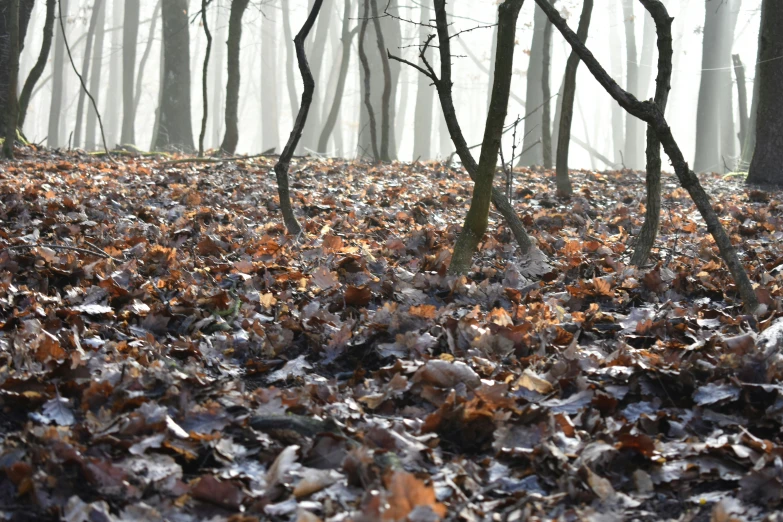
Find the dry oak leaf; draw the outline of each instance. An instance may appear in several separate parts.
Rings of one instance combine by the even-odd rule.
[[[479,375],[465,363],[461,362],[456,362],[452,363],[444,360],[437,359],[428,361],[425,365],[418,369],[412,380],[417,383],[428,383],[443,388],[452,388],[456,386],[460,383],[464,383],[470,389],[475,389],[481,385],[481,381]]]
[[[412,306],[408,309],[408,314],[412,316],[417,317],[424,319],[434,319],[437,312],[437,308],[433,305],[426,305]]]
[[[428,508],[440,518],[446,515],[446,506],[437,502],[435,492],[431,485],[427,485],[412,474],[404,471],[396,471],[385,476],[384,483],[388,492],[387,503],[387,508],[383,511],[382,520],[387,521],[404,521],[412,511],[418,508]]]
[[[370,288],[364,285],[360,286],[347,286],[345,293],[345,301],[348,306],[367,306],[370,302],[372,298],[372,292]]]
[[[326,267],[321,266],[314,271],[312,275],[312,282],[317,286],[323,290],[329,289],[340,283],[337,276],[334,272],[330,272]]]

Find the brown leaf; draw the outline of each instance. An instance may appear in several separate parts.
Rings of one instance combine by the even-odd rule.
[[[357,306],[359,307],[368,305],[372,299],[372,292],[369,287],[363,285],[358,287],[349,285],[346,289],[345,294],[345,300],[347,305],[352,306]]]
[[[383,520],[397,521],[403,520],[416,508],[420,506],[430,508],[437,516],[442,517],[446,515],[446,506],[437,502],[433,487],[416,478],[413,474],[403,471],[394,471],[384,477],[384,484],[388,492],[387,500],[388,506],[382,513]]]
[[[220,506],[231,509],[237,509],[242,503],[244,499],[244,495],[241,489],[231,481],[220,481],[211,475],[204,475],[191,489],[191,494],[194,498]]]

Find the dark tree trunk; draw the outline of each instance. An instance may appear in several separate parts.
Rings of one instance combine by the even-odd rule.
[[[43,39],[41,48],[38,59],[30,72],[22,90],[19,100],[19,106],[18,127],[23,128],[26,117],[29,102],[35,87],[43,72],[48,61],[53,37],[55,14],[57,4],[57,0],[47,0],[46,7],[46,16],[43,31]]]
[[[294,43],[304,88],[299,112],[296,118],[293,129],[274,169],[276,176],[280,205],[287,231],[294,236],[302,233],[302,229],[293,211],[289,189],[288,171],[293,154],[302,135],[302,131],[305,126],[312,101],[315,88],[315,82],[309,67],[305,50],[304,43],[316,20],[324,0],[316,0],[303,26],[295,38]]]
[[[568,160],[571,136],[571,128],[573,116],[576,87],[576,75],[580,60],[578,54],[572,52],[567,61],[563,89],[561,116],[559,122],[559,136],[557,148],[556,173],[557,194],[566,197],[571,196],[573,192],[568,169]],[[581,41],[585,43],[587,39],[593,6],[593,0],[585,0],[583,6],[577,33]]]
[[[747,137],[748,121],[748,112],[747,95],[746,80],[744,67],[739,54],[732,55],[737,85],[739,116],[739,131],[738,136],[741,147],[745,142]]]
[[[571,29],[556,9],[549,4],[547,0],[535,0],[538,5],[547,15],[573,49],[578,52],[582,60],[598,82],[626,111],[643,120],[652,126],[659,140],[670,160],[681,185],[690,195],[706,224],[724,261],[732,275],[747,312],[757,313],[759,302],[747,273],[739,258],[732,242],[713,207],[709,196],[704,189],[695,173],[690,169],[661,110],[654,102],[638,100],[614,82],[594,56]],[[643,5],[666,11],[663,3],[659,0],[639,0]]]
[[[90,75],[90,91],[97,103],[99,99],[101,90],[102,62],[104,46],[105,32],[105,17],[106,7],[105,2],[96,2],[94,8],[99,10],[98,18],[95,30],[95,38],[92,51],[92,61]],[[87,114],[85,136],[85,150],[94,150],[96,147],[97,113],[90,103],[87,108]]]
[[[414,118],[414,133],[413,160],[428,160],[433,157],[432,150],[432,126],[434,93],[427,76],[420,74],[417,80],[417,91]],[[423,4],[419,7],[420,13],[419,40],[420,50],[425,44],[429,34],[428,28],[424,26],[430,24],[429,8]]]
[[[212,37],[208,23],[207,10],[208,0],[201,0],[201,16],[203,28],[207,41],[207,45],[203,64],[202,79],[202,119],[199,137],[198,156],[202,157],[204,153],[204,143],[209,113],[208,92],[208,79],[209,63],[212,46]]]
[[[123,102],[123,119],[121,137],[121,144],[135,144],[135,125],[134,82],[139,25],[140,7],[140,0],[126,0],[125,4],[123,28],[123,86],[122,90]],[[171,4],[180,2],[180,0],[174,0]]]
[[[762,15],[759,56],[760,65],[757,78],[758,96],[755,149],[749,171],[748,183],[783,187],[783,98],[780,93],[780,87],[783,83],[783,61],[779,59],[783,54],[783,3],[776,0],[764,0],[762,4]]]
[[[552,25],[547,23],[544,30],[543,51],[542,59],[543,61],[541,79],[543,104],[541,116],[542,129],[541,132],[543,159],[543,166],[547,169],[551,169],[553,165],[552,154],[551,108],[551,97],[550,76],[552,49]]]
[[[226,88],[225,127],[225,135],[221,147],[222,151],[231,155],[235,153],[239,139],[238,124],[238,114],[240,79],[240,48],[242,33],[242,18],[250,0],[232,0],[229,21],[227,48],[227,55],[228,75]]]
[[[321,108],[326,102],[327,91],[321,86],[326,84],[322,81],[323,66],[326,61],[326,49],[332,24],[333,8],[333,2],[328,2],[327,7],[319,15],[315,28],[315,34],[307,49],[308,59],[316,85],[311,109],[308,119],[309,124],[304,129],[300,145],[306,149],[318,152],[324,152],[317,148],[317,141],[322,124],[320,116]],[[309,8],[313,7],[313,0],[309,1]]]
[[[377,6],[377,0],[370,0],[372,16],[374,23],[377,44],[383,68],[383,91],[381,105],[381,124],[380,159],[383,161],[391,161],[392,158],[390,153],[391,109],[392,82],[391,71],[387,54],[387,49],[384,40],[383,31],[380,24],[379,14]]]
[[[329,138],[333,133],[341,106],[343,96],[349,67],[351,48],[351,42],[354,35],[357,31],[357,28],[349,29],[351,8],[350,0],[345,0],[345,6],[341,33],[342,51],[341,61],[338,79],[332,104],[321,134],[318,145],[318,152],[324,152],[327,150]]]
[[[4,115],[4,122],[5,128],[3,150],[3,156],[8,159],[14,159],[14,147],[17,134],[18,106],[17,87],[19,72],[20,40],[20,0],[9,0],[3,7],[0,16],[3,20],[4,28],[7,32],[3,32],[8,38],[6,46],[7,54],[2,61],[8,69],[6,104],[0,110]]]
[[[53,66],[52,93],[49,116],[47,142],[50,148],[57,148],[62,146],[60,130],[61,116],[64,93],[65,45],[65,36],[59,23],[56,32],[54,61]],[[69,0],[59,0],[61,15],[67,17],[68,11]]]
[[[452,275],[466,274],[471,268],[473,256],[487,228],[489,210],[492,199],[492,191],[498,157],[508,105],[513,69],[514,44],[516,31],[516,22],[524,0],[505,0],[498,8],[498,29],[495,71],[490,107],[487,116],[486,124],[479,163],[477,168],[472,200],[463,228],[454,247],[452,259],[448,271]],[[436,5],[446,0],[436,0]]]
[[[10,114],[6,109],[11,109],[9,97],[12,87],[14,94],[14,102],[18,102],[18,80],[19,68],[18,57],[23,49],[31,14],[34,4],[34,0],[0,0],[0,136],[6,136],[6,123]],[[15,68],[17,79],[11,87],[11,75]],[[14,103],[16,119],[18,125],[18,104]],[[12,40],[11,35],[12,30],[17,31],[17,37]],[[11,20],[13,12],[16,12],[15,22]],[[14,61],[14,49],[17,50],[17,57]]]
[[[646,262],[654,245],[659,228],[661,204],[661,144],[654,128],[648,125],[647,130],[647,146],[646,185],[647,197],[644,223],[639,233],[631,260],[631,264],[641,266]],[[672,21],[663,5],[656,2],[649,2],[644,5],[655,22],[658,39],[658,75],[656,80],[655,103],[659,108],[661,113],[665,114],[671,87],[673,49],[672,38]]]
[[[103,0],[95,0],[88,29],[81,71],[81,75],[86,83],[90,75],[91,56],[92,52],[93,42],[100,13],[102,8]],[[79,148],[82,143],[82,126],[86,94],[83,88],[79,92],[76,115],[76,120],[73,138],[73,146]]]
[[[189,52],[188,9],[188,0],[164,0],[162,10],[163,28],[164,70],[158,138],[154,148],[158,150],[181,150],[187,152],[193,152],[195,148],[193,138],[191,112],[191,86]]]
[[[365,40],[370,17],[370,0],[364,0],[364,13],[359,34],[358,53],[362,67],[363,77],[363,91],[364,105],[368,116],[369,124],[370,143],[374,161],[378,162],[381,158],[378,146],[377,131],[377,125],[374,111],[371,100],[371,70],[365,48]]]

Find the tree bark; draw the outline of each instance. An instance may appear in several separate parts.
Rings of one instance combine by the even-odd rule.
[[[209,114],[208,81],[209,63],[212,46],[212,36],[209,27],[207,13],[208,0],[201,0],[201,16],[203,29],[207,40],[207,45],[203,64],[202,77],[202,119],[199,137],[198,153],[199,157],[203,157],[204,151],[204,144]]]
[[[573,192],[568,169],[568,158],[569,154],[576,87],[576,76],[580,60],[578,54],[572,52],[567,60],[563,90],[561,116],[559,122],[559,137],[557,146],[556,175],[557,194],[562,197],[570,197]],[[577,33],[579,40],[586,43],[593,9],[593,0],[584,0]]]
[[[378,145],[377,132],[377,125],[374,111],[371,100],[371,70],[365,48],[365,39],[370,16],[370,0],[364,0],[364,13],[359,34],[358,52],[363,72],[363,93],[364,103],[368,117],[369,123],[370,143],[374,161],[379,162],[381,158]]]
[[[340,110],[349,68],[351,49],[351,42],[359,27],[349,30],[351,7],[350,0],[345,0],[345,6],[341,33],[342,51],[341,61],[339,73],[333,101],[320,136],[318,144],[318,151],[323,152],[327,150],[328,146],[328,141],[334,130]]]
[[[315,82],[309,67],[305,50],[304,43],[316,20],[324,0],[316,0],[303,26],[295,38],[294,43],[299,67],[304,87],[300,108],[287,143],[282,152],[274,168],[276,176],[281,210],[288,233],[297,236],[302,233],[302,229],[293,211],[289,189],[288,171],[293,154],[302,135],[303,128],[305,127],[315,88]]]
[[[23,87],[19,100],[18,128],[23,128],[29,104],[33,91],[45,68],[48,61],[52,43],[56,4],[57,0],[47,0],[46,5],[46,16],[44,24],[42,46],[36,63],[31,70]]]
[[[4,23],[7,29],[8,41],[7,47],[8,57],[3,60],[8,67],[8,75],[6,104],[7,112],[5,112],[5,129],[3,149],[3,156],[8,159],[14,159],[14,146],[17,134],[18,108],[17,87],[19,72],[20,38],[20,0],[9,0]]]
[[[160,125],[155,150],[180,150],[193,153],[194,148],[191,114],[191,100],[188,17],[188,0],[164,0],[162,8],[164,60],[165,71],[162,88],[162,97],[160,111]]]
[[[522,148],[523,152],[520,157],[519,166],[525,166],[544,165],[543,148],[537,144],[541,142],[543,119],[541,110],[534,109],[543,106],[544,100],[542,86],[544,44],[546,28],[549,22],[543,12],[536,8],[534,16],[533,29],[533,34],[527,71],[526,92],[526,106],[529,110],[527,117],[524,121],[524,136]]]
[[[102,62],[104,46],[105,32],[105,20],[106,6],[104,1],[94,3],[94,8],[99,10],[98,18],[95,30],[95,39],[93,43],[92,55],[92,62],[90,76],[90,91],[93,95],[97,104],[99,99],[101,83],[102,69]],[[87,113],[85,135],[85,150],[95,150],[97,144],[96,139],[97,113],[91,104],[87,108]]]
[[[413,160],[428,160],[433,157],[432,150],[432,134],[433,104],[434,94],[427,76],[420,74],[417,79],[417,90],[414,117],[414,131]],[[419,42],[419,50],[425,45],[428,37],[428,30],[426,26],[430,24],[429,8],[422,4],[418,7],[420,11]]]
[[[242,18],[250,0],[232,0],[229,21],[227,52],[228,75],[226,89],[225,126],[225,135],[220,150],[232,156],[236,151],[239,137],[238,128],[238,114],[240,79],[240,48],[242,33]]]
[[[639,89],[639,70],[635,31],[634,0],[623,0],[623,11],[626,42],[626,91],[637,96]],[[640,128],[634,115],[627,114],[625,125],[625,144],[623,157],[625,165],[631,169],[638,169],[641,164],[641,158],[636,156],[641,142]]]
[[[738,138],[741,145],[745,143],[747,137],[748,123],[748,112],[747,95],[746,80],[744,66],[739,55],[735,54],[732,56],[737,85],[739,116],[739,129]]]
[[[390,146],[391,116],[390,112],[392,88],[392,84],[391,71],[382,29],[380,23],[379,14],[377,6],[377,0],[370,0],[371,9],[376,35],[376,40],[383,68],[383,90],[381,108],[381,120],[380,159],[383,161],[391,161]]]
[[[551,109],[551,89],[550,85],[552,48],[552,25],[548,23],[544,27],[543,48],[543,52],[542,57],[543,61],[541,79],[543,104],[541,116],[541,134],[543,158],[543,167],[550,170],[553,166],[552,153]]]
[[[315,33],[307,51],[314,79],[316,83],[316,89],[313,96],[313,104],[308,118],[309,124],[304,128],[300,146],[310,150],[317,149],[318,132],[322,127],[320,115],[322,105],[326,103],[327,92],[320,86],[324,83],[322,79],[322,71],[325,60],[327,44],[330,40],[329,35],[332,23],[332,6],[334,2],[330,2],[327,9],[320,13],[315,28]],[[309,0],[310,8],[312,8],[313,0]],[[319,148],[318,152],[322,152]]]
[[[472,201],[462,230],[454,247],[452,259],[447,272],[452,275],[466,274],[471,268],[473,256],[488,226],[488,216],[492,195],[492,188],[508,105],[513,70],[514,44],[516,32],[516,22],[524,0],[505,0],[498,8],[498,29],[495,77],[482,145],[479,163],[477,168]],[[446,0],[435,0],[436,6]]]
[[[57,148],[62,146],[60,131],[62,106],[65,85],[64,82],[65,37],[60,26],[58,26],[55,43],[55,51],[53,65],[52,93],[49,116],[47,142],[50,148]],[[67,16],[68,10],[69,0],[59,0],[62,16]]]
[[[653,127],[648,125],[647,130],[647,148],[646,185],[647,197],[644,223],[639,233],[631,260],[631,265],[642,266],[648,259],[659,230],[661,202],[661,144]],[[672,19],[662,4],[655,2],[649,2],[644,4],[655,24],[658,37],[658,75],[656,81],[655,103],[662,114],[665,114],[669,93],[671,89],[673,45],[672,28]]]
[[[262,137],[261,142],[262,146],[261,150],[278,149],[280,143],[279,128],[279,107],[278,84],[277,79],[279,75],[278,60],[277,29],[273,18],[266,16],[262,20],[262,44],[261,55],[262,67],[260,71],[261,75],[261,127]]]
[[[16,120],[13,120],[18,124],[18,83],[19,67],[18,58],[21,54],[24,44],[33,6],[33,0],[19,0],[18,4],[11,0],[2,0],[0,4],[0,10],[7,14],[0,16],[0,137],[7,133],[6,124],[10,115],[11,101],[8,97],[13,87],[14,96]],[[12,87],[11,76],[15,66],[17,79]],[[12,30],[16,30],[16,38],[11,37]],[[11,14],[15,12],[16,16],[13,22]],[[16,136],[16,128],[14,128],[14,136]],[[17,56],[16,61],[13,56]]]
[[[764,0],[762,4],[762,14],[759,56],[759,65],[757,78],[758,96],[755,149],[749,171],[748,183],[779,187],[783,186],[783,99],[780,95],[780,87],[783,83],[783,63],[779,58],[783,53],[783,33],[781,29],[783,22],[783,4],[777,1]]]
[[[753,313],[757,311],[759,303],[748,275],[738,257],[736,250],[713,208],[709,197],[701,185],[697,176],[689,167],[662,112],[656,103],[649,101],[641,102],[614,82],[604,69],[556,10],[545,0],[535,0],[539,7],[544,10],[550,20],[580,57],[597,81],[626,111],[643,120],[652,126],[671,162],[682,187],[688,191],[714,239],[722,257],[733,276],[739,293],[748,312]],[[658,9],[666,9],[659,0],[639,0],[644,6],[656,4]]]
[[[123,28],[123,86],[122,90],[123,100],[123,119],[121,137],[121,144],[135,144],[135,130],[134,80],[139,26],[140,6],[140,0],[126,0],[125,4]]]

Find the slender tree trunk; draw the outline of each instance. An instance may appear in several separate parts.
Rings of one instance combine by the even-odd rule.
[[[626,59],[627,67],[626,90],[636,96],[639,91],[639,74],[638,55],[636,43],[634,6],[635,0],[623,0],[623,10],[626,41]],[[637,156],[641,139],[640,126],[634,116],[626,114],[625,133],[624,163],[628,168],[637,169],[641,166],[641,158]]]
[[[417,79],[417,94],[414,117],[414,135],[413,160],[421,159],[428,160],[432,158],[432,126],[434,93],[429,80],[425,75],[420,74]],[[430,17],[429,8],[422,3],[419,8],[420,13],[419,40],[420,50],[426,43],[429,33],[426,25],[430,25]]]
[[[609,41],[610,61],[612,78],[619,84],[623,83],[624,73],[624,60],[621,53],[623,45],[618,28],[622,19],[621,13],[618,12],[616,2],[613,1],[609,3],[609,12],[610,18],[609,29]],[[611,126],[613,151],[611,157],[614,157],[614,164],[618,165],[622,165],[623,161],[623,152],[625,149],[625,130],[624,112],[621,106],[612,100],[611,102]]]
[[[317,146],[318,134],[322,126],[320,115],[322,104],[326,103],[326,93],[322,86],[323,65],[325,61],[327,42],[329,42],[328,36],[331,29],[333,8],[330,1],[327,9],[323,10],[320,14],[315,27],[315,33],[307,52],[316,84],[311,112],[308,118],[309,123],[303,131],[301,146],[309,150],[315,150]],[[313,0],[310,0],[310,8],[313,4]]]
[[[277,41],[277,29],[274,20],[266,15],[262,20],[262,43],[261,56],[262,66],[260,71],[261,75],[261,100],[262,150],[278,149],[280,143],[279,128],[279,107],[278,84],[277,80],[279,74],[277,54],[278,50]]]
[[[543,164],[544,168],[549,169],[553,168],[552,151],[551,110],[551,98],[550,75],[552,51],[552,24],[546,23],[544,31],[543,52],[542,57],[543,61],[541,79],[543,104],[541,117],[542,127],[542,136]]]
[[[654,128],[648,124],[647,131],[647,148],[646,183],[647,197],[644,223],[639,233],[631,260],[631,264],[641,266],[646,262],[654,245],[659,228],[661,205],[661,144]],[[669,93],[671,89],[673,45],[672,28],[672,21],[663,5],[656,2],[648,2],[645,6],[649,14],[654,21],[658,38],[658,75],[656,81],[655,102],[661,113],[665,114]]]
[[[105,17],[106,7],[105,2],[95,2],[94,9],[98,9],[99,13],[97,23],[95,30],[95,39],[93,45],[92,69],[90,73],[90,91],[93,95],[97,104],[99,99],[101,83],[103,52],[104,48],[105,28]],[[94,150],[96,147],[97,113],[90,103],[87,108],[87,114],[85,136],[85,150]]]
[[[783,6],[779,1],[764,0],[762,5],[759,59],[760,64],[756,81],[758,85],[758,99],[755,149],[749,172],[748,183],[779,187],[783,186],[783,112],[783,98],[780,94],[780,87],[783,83],[783,64],[779,57],[783,56]]]
[[[748,120],[748,113],[747,92],[744,66],[739,55],[735,54],[732,56],[737,85],[739,113],[739,131],[738,136],[740,144],[744,144],[747,138]]]
[[[497,47],[497,37],[498,27],[496,18],[496,22],[493,28],[491,44],[490,59],[488,73],[487,93],[486,110],[488,111],[490,106],[493,89],[495,66]]]
[[[88,30],[83,59],[81,74],[86,83],[90,75],[91,56],[92,52],[93,42],[103,2],[103,0],[95,0]],[[73,147],[80,147],[82,143],[82,124],[86,94],[83,88],[79,92],[73,140]]]
[[[762,41],[763,29],[760,25],[758,40],[758,47],[756,64],[755,69],[755,79],[753,83],[752,99],[749,116],[747,134],[746,139],[741,143],[742,151],[740,164],[749,166],[756,146],[756,132],[760,81],[759,81],[762,62],[760,55],[764,46]],[[763,22],[764,5],[762,2],[762,14],[761,21]]]
[[[235,153],[239,139],[238,124],[238,114],[240,79],[240,48],[242,33],[242,18],[250,0],[232,0],[229,21],[227,49],[228,76],[226,90],[225,124],[226,128],[221,150],[231,156]]]
[[[5,118],[5,138],[3,146],[3,156],[8,159],[14,159],[14,146],[17,134],[18,108],[17,88],[19,72],[20,38],[20,0],[9,0],[5,23],[9,40],[7,46],[9,56],[4,62],[9,66],[7,88]]]
[[[36,85],[40,78],[47,64],[52,44],[55,15],[55,11],[57,4],[57,0],[47,0],[46,5],[46,16],[44,24],[42,45],[38,59],[30,72],[22,90],[19,101],[19,106],[18,127],[23,128],[27,113],[28,106]]]
[[[373,159],[377,162],[381,160],[381,155],[379,151],[377,135],[377,126],[374,111],[371,100],[371,70],[365,48],[365,39],[370,16],[370,0],[364,0],[364,14],[359,35],[358,51],[363,70],[363,79],[364,83],[363,87],[364,103],[369,121],[369,129]]]
[[[556,175],[557,195],[569,198],[573,192],[568,169],[568,157],[569,153],[576,86],[576,75],[580,60],[578,54],[572,52],[567,61],[564,82],[562,101],[561,117],[559,121],[559,137],[557,149]],[[593,9],[593,0],[584,0],[577,33],[581,42],[586,42]]]
[[[209,63],[212,46],[212,36],[209,29],[207,13],[208,0],[201,0],[201,16],[203,28],[207,41],[207,45],[203,64],[202,79],[202,117],[201,128],[199,136],[199,146],[198,153],[199,157],[203,157],[204,151],[204,143],[209,113],[208,90],[208,79]]]
[[[328,146],[328,141],[334,130],[340,110],[349,68],[351,49],[351,42],[358,28],[349,29],[351,9],[351,4],[350,0],[345,0],[345,6],[341,33],[342,51],[341,61],[339,73],[333,101],[318,143],[318,151],[323,152],[327,150]]]
[[[472,201],[462,230],[456,242],[448,272],[452,275],[466,274],[471,268],[473,256],[487,228],[489,210],[492,199],[492,188],[510,95],[510,89],[513,72],[514,43],[516,31],[516,22],[524,0],[505,0],[498,8],[498,32],[495,77],[489,111],[487,117],[482,148],[475,181]],[[436,5],[446,0],[436,0]]]
[[[117,30],[112,31],[109,73],[109,78],[107,92],[112,93],[120,93],[122,80],[121,79],[122,61],[121,57],[122,41],[122,32]],[[104,108],[102,114],[106,115],[106,128],[107,140],[112,146],[116,146],[120,140],[121,118],[120,113],[121,105],[114,96],[107,96],[104,104]],[[112,9],[112,27],[115,29],[122,26],[122,22],[124,6],[117,2],[108,2]]]
[[[163,81],[159,131],[155,150],[180,150],[191,153],[195,150],[192,130],[191,109],[190,65],[189,58],[188,0],[165,0],[162,6],[164,59],[165,72]]]
[[[221,0],[217,0],[217,3],[215,7],[214,30],[217,34],[215,39],[218,43],[213,49],[214,59],[212,59],[212,72],[213,76],[212,81],[213,86],[211,142],[213,148],[218,148],[221,142],[223,131],[223,124],[225,115],[224,106],[224,85],[223,76],[225,56],[226,28],[227,26],[224,14],[225,9],[225,5]],[[285,10],[287,2],[283,2]]]
[[[381,61],[383,68],[383,91],[381,109],[381,124],[380,159],[383,161],[391,161],[390,146],[391,115],[390,111],[391,107],[392,84],[391,71],[387,54],[386,45],[384,41],[383,31],[380,24],[377,0],[370,0],[371,10],[375,28],[376,38],[379,53],[381,57]]]
[[[645,121],[652,126],[670,160],[681,185],[690,195],[706,224],[724,261],[732,275],[747,312],[755,314],[758,310],[759,302],[745,268],[739,260],[737,252],[712,205],[710,198],[702,186],[697,176],[689,167],[660,108],[653,102],[644,102],[637,100],[634,96],[617,85],[606,72],[594,56],[571,30],[566,22],[547,0],[535,0],[537,4],[547,15],[573,49],[577,51],[585,65],[605,90],[628,112]],[[652,6],[665,12],[665,8],[661,0],[639,0],[644,6]]]
[[[524,136],[522,148],[525,152],[520,156],[519,165],[523,166],[544,165],[543,149],[539,144],[542,139],[543,121],[542,110],[535,110],[544,103],[543,89],[543,70],[545,46],[545,32],[549,22],[544,14],[540,9],[536,8],[534,16],[533,33],[527,72],[525,104],[529,110],[527,117],[524,121]]]
[[[653,68],[654,52],[656,44],[656,36],[655,23],[649,13],[643,11],[643,27],[642,46],[639,60],[638,73],[639,77],[638,84],[638,92],[634,93],[637,98],[648,100],[651,96],[651,84]],[[635,168],[640,168],[643,158],[645,158],[645,141],[639,138],[636,143],[634,154],[640,164]],[[634,119],[634,123],[637,127],[637,134],[640,138],[644,135],[647,125],[642,121]]]
[[[13,130],[15,137],[18,124],[19,111],[18,102],[19,58],[23,49],[27,31],[33,7],[33,0],[21,0],[17,2],[10,0],[3,0],[1,9],[5,12],[0,18],[0,136],[5,136],[7,132],[6,125],[13,109],[16,123]],[[8,97],[13,87],[14,96],[14,107],[11,107],[11,101]],[[11,85],[11,76],[15,72],[17,76],[13,86]],[[16,37],[11,36],[13,31],[16,31]]]
[[[299,112],[296,118],[293,129],[277,163],[274,168],[276,176],[281,210],[287,230],[292,235],[298,235],[302,233],[302,229],[293,211],[289,190],[288,172],[292,158],[298,142],[301,138],[303,129],[305,127],[315,88],[315,82],[307,61],[304,43],[315,22],[324,0],[316,0],[303,26],[294,40],[297,57],[304,88]]]
[[[62,146],[60,131],[60,125],[64,92],[65,47],[64,40],[65,36],[59,26],[56,32],[55,51],[53,65],[52,93],[48,125],[48,132],[47,142],[50,148],[57,148]],[[63,16],[67,16],[69,0],[59,0],[60,4],[60,8]]]
[[[159,139],[163,98],[163,87],[166,73],[165,54],[165,46],[163,42],[164,37],[163,32],[163,28],[161,28],[161,40],[158,76],[159,80],[158,85],[158,92],[157,107],[155,113],[155,118],[153,126],[152,138],[150,146],[150,150],[155,150]]]
[[[134,77],[135,73],[140,11],[140,0],[126,0],[125,5],[123,31],[123,119],[121,139],[122,144],[135,144],[135,140],[134,87]]]

